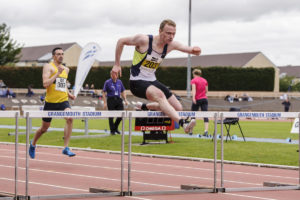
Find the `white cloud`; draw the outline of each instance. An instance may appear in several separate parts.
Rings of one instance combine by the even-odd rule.
[[[103,60],[113,60],[116,42],[118,38],[139,33],[152,34],[157,34],[159,24],[163,18],[170,18],[177,22],[177,33],[175,39],[187,45],[188,33],[188,0],[154,0],[150,1],[136,0],[112,0],[108,1],[100,0],[28,0],[24,1],[14,0],[0,0],[0,19],[11,27],[12,38],[28,46],[72,42],[76,42],[83,46],[88,42],[98,42],[102,48]],[[210,54],[260,51],[267,55],[276,65],[300,64],[298,60],[300,40],[300,29],[298,23],[300,19],[300,1],[296,0],[238,0],[192,0],[192,44],[201,46],[203,54]],[[131,59],[134,49],[125,47],[122,59]],[[181,53],[173,52],[167,57],[181,56],[187,56]]]
[[[195,20],[195,22],[201,22],[224,21],[230,20],[241,21],[252,21],[258,18],[263,15],[270,14],[274,12],[287,12],[295,10],[300,10],[300,1],[296,0],[284,0],[286,1],[278,0],[233,0],[217,0],[213,1],[209,0],[203,0],[199,1],[193,1],[193,8]]]

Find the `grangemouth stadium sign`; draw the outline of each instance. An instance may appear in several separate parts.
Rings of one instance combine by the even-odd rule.
[[[253,118],[251,117],[256,118],[279,118],[281,117],[281,113],[280,112],[278,113],[271,113],[265,112],[267,113],[261,112],[238,112],[237,115],[237,117],[248,118]]]
[[[48,117],[91,117],[102,116],[102,113],[100,112],[87,112],[65,111],[60,112],[54,111],[53,112],[49,111],[48,113]]]

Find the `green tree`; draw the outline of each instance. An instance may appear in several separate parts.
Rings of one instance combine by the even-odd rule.
[[[295,77],[290,76],[286,76],[280,79],[280,91],[283,92],[287,92],[290,86],[291,88],[292,86],[293,80]]]
[[[14,63],[19,61],[20,57],[21,50],[22,48],[20,44],[17,44],[17,42],[10,38],[10,27],[6,27],[8,26],[4,23],[3,23],[1,24],[0,25],[0,66],[6,65],[6,64],[10,63]]]

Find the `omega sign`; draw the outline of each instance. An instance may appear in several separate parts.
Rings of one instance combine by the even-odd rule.
[[[142,126],[140,127],[141,129],[139,130],[144,131],[163,131],[167,130],[166,126]]]

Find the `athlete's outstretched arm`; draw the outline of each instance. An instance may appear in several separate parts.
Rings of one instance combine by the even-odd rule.
[[[172,44],[173,49],[172,47],[172,49],[181,51],[187,53],[195,55],[200,55],[201,53],[201,48],[197,46],[191,47],[184,45],[178,42],[174,41]]]
[[[113,73],[117,73],[121,78],[122,73],[121,70],[120,61],[123,49],[125,45],[130,46],[136,46],[137,49],[139,49],[141,45],[143,45],[145,42],[145,35],[139,34],[134,36],[128,37],[120,38],[117,43],[116,47],[115,56],[115,63],[112,70]]]

